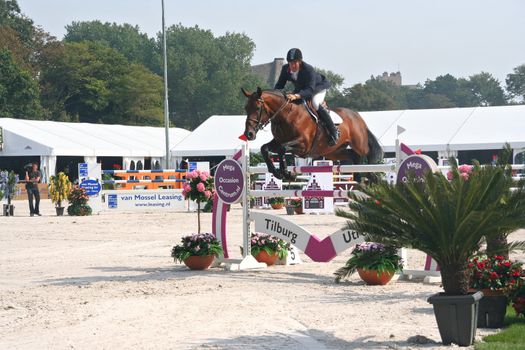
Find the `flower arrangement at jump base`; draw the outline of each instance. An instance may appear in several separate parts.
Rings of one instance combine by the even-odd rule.
[[[49,195],[51,196],[51,200],[55,205],[57,216],[63,215],[64,209],[61,203],[67,199],[72,189],[71,183],[68,177],[64,172],[60,172],[58,175],[50,177],[50,182],[48,186]]]
[[[197,270],[207,269],[212,263],[215,257],[223,253],[222,247],[214,235],[207,233],[200,234],[195,234],[183,237],[180,244],[173,247],[171,253],[171,255],[175,261],[184,262],[190,269]]]
[[[500,291],[502,295],[509,290],[515,288],[519,280],[522,273],[522,264],[518,262],[504,259],[502,256],[491,256],[493,257],[479,256],[470,260],[468,266],[471,271],[470,284],[470,288],[483,291],[484,295],[487,296],[492,291]]]
[[[67,211],[68,215],[73,216],[86,216],[91,215],[92,211],[91,207],[87,203],[89,199],[88,195],[86,193],[85,189],[78,186],[74,186],[68,196],[68,200],[69,204]]]
[[[485,256],[475,257],[470,260],[468,267],[471,273],[469,285],[473,292],[479,290],[483,293],[483,297],[479,302],[478,317],[477,326],[481,328],[501,328],[504,324],[504,318],[506,313],[508,301],[508,297],[518,286],[520,282],[520,278],[523,272],[521,263],[514,261],[504,259],[503,256],[496,255],[489,257]]]
[[[367,242],[355,245],[351,258],[346,262],[345,266],[339,269],[335,272],[336,278],[336,282],[339,282],[357,271],[361,278],[369,285],[385,285],[391,280],[396,271],[401,271],[403,266],[402,258],[397,253],[397,248],[393,246],[388,246],[380,243]]]
[[[285,201],[284,197],[272,197],[267,200],[273,209],[280,209],[284,206],[285,202]]]
[[[281,239],[280,239],[269,234],[261,233],[251,233],[251,255],[255,257],[257,261],[266,263],[269,266],[275,264],[277,259],[284,259],[288,254],[290,248],[290,244]]]
[[[525,275],[523,275],[518,281],[517,287],[513,289],[510,294],[509,297],[512,303],[512,306],[516,312],[517,316],[521,316],[525,317]]]
[[[290,203],[294,208],[296,214],[302,214],[304,213],[303,208],[303,204],[302,198],[292,198],[290,201]]]
[[[200,210],[201,212],[200,204],[203,202],[207,202],[213,195],[213,177],[206,171],[195,170],[186,174],[186,179],[188,182],[184,185],[182,194],[186,199],[190,199],[196,201],[197,205],[198,227],[197,233],[201,233],[200,216]]]

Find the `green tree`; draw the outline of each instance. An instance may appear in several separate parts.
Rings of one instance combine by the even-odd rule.
[[[25,43],[29,45],[32,37],[34,28],[32,20],[23,15],[17,1],[15,0],[0,0],[0,26],[7,26],[12,28],[19,36],[21,40]]]
[[[458,79],[449,74],[443,76],[439,76],[434,80],[426,80],[423,90],[427,96],[431,98],[431,105],[425,108],[436,108],[459,107],[465,107],[476,106],[477,101],[470,88],[469,82],[463,78]],[[435,103],[441,100],[446,105],[442,106],[436,106]],[[441,95],[446,97],[446,99],[436,97],[431,95]]]
[[[67,42],[75,42],[90,41],[102,43],[116,50],[126,57],[129,61],[142,64],[151,69],[156,68],[154,57],[157,53],[154,39],[148,37],[147,34],[141,33],[138,26],[133,26],[129,24],[103,23],[99,21],[90,21],[86,22],[74,22],[66,27],[67,32],[63,39]]]
[[[62,48],[58,47],[50,54],[46,56],[46,66],[41,75],[42,96],[47,108],[53,112],[52,118],[61,120],[66,119],[88,122],[135,124],[158,124],[162,114],[159,106],[162,93],[162,85],[159,78],[145,68],[136,64],[130,64],[126,58],[117,51],[101,43],[88,41],[80,43],[66,43]]]
[[[0,117],[30,119],[39,119],[42,114],[42,109],[39,102],[39,98],[38,85],[29,72],[23,69],[16,64],[10,51],[6,49],[0,49]]]
[[[504,92],[498,80],[493,77],[490,73],[485,72],[481,72],[481,73],[470,76],[468,85],[472,94],[476,100],[476,105],[483,106],[497,106],[506,104],[506,100]]]
[[[512,97],[521,97],[522,103],[525,102],[525,64],[513,68],[513,73],[508,74],[506,78],[506,89]]]
[[[170,111],[175,112],[174,125],[191,129],[196,127],[213,114],[242,114],[245,100],[239,89],[243,86],[256,86],[261,83],[251,72],[250,62],[255,45],[245,34],[228,33],[219,37],[214,37],[211,31],[201,29],[197,26],[193,27],[185,27],[181,25],[175,25],[167,29],[168,69],[168,78],[170,101]],[[161,36],[157,41],[161,43]]]

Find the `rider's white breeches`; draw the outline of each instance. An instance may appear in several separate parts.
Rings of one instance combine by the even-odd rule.
[[[319,92],[312,97],[312,103],[315,109],[318,110],[320,104],[322,104],[325,98],[325,97],[327,90],[325,89]]]

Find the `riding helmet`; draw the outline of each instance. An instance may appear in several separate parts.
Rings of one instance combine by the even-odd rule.
[[[296,60],[302,60],[303,58],[301,50],[297,48],[293,48],[289,50],[287,54],[287,62],[290,62]]]

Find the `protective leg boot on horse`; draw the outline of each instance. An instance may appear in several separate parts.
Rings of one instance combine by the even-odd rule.
[[[327,131],[328,135],[328,144],[329,146],[333,146],[338,143],[337,142],[339,137],[339,130],[334,124],[329,113],[324,107],[320,105],[317,111],[319,116]]]

